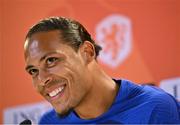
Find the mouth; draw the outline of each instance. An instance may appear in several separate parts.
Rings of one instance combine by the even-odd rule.
[[[45,89],[45,94],[46,92],[45,96],[47,97],[48,101],[54,101],[58,99],[59,101],[60,97],[61,99],[64,94],[64,90],[65,92],[66,84],[64,80],[63,82],[60,82],[59,84],[59,82],[46,88]]]
[[[53,98],[62,93],[65,87],[65,85],[64,85],[60,87],[59,87],[48,93],[48,96],[51,98]]]

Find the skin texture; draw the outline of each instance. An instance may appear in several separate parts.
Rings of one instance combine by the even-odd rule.
[[[98,65],[95,59],[95,54],[94,47],[89,41],[85,41],[83,45],[82,44],[77,52],[70,46],[66,44],[59,37],[60,32],[56,30],[52,31],[36,33],[26,40],[24,48],[26,65],[26,70],[32,77],[33,84],[35,88],[46,100],[50,102],[56,111],[58,113],[62,115],[67,114],[73,108],[80,118],[89,119],[94,118],[104,113],[111,106],[118,91],[118,87],[111,78],[102,71]],[[63,88],[62,92],[56,96],[52,98],[49,95],[49,93],[60,87]]]

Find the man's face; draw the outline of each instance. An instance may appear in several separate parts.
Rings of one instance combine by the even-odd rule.
[[[91,86],[87,82],[87,66],[82,56],[81,51],[75,52],[73,48],[66,44],[63,44],[59,37],[59,31],[51,31],[49,32],[42,32],[34,34],[31,38],[26,40],[25,45],[25,53],[26,69],[28,73],[32,76],[33,83],[37,91],[48,101],[52,104],[56,111],[60,114],[64,114],[68,112],[72,108],[76,107],[83,99],[87,93]]]

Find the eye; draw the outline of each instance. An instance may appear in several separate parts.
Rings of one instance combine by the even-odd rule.
[[[38,74],[38,69],[30,69],[28,72],[30,75],[35,76]]]
[[[49,67],[54,66],[58,60],[58,58],[56,57],[49,57],[48,59],[47,57],[46,63],[48,66]]]

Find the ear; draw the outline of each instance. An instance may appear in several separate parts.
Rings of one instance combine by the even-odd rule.
[[[95,60],[96,53],[95,55],[95,50],[94,46],[91,42],[87,41],[83,41],[85,42],[80,46],[79,51],[80,49],[80,53],[82,57],[86,64],[87,64],[93,60],[94,58]]]

